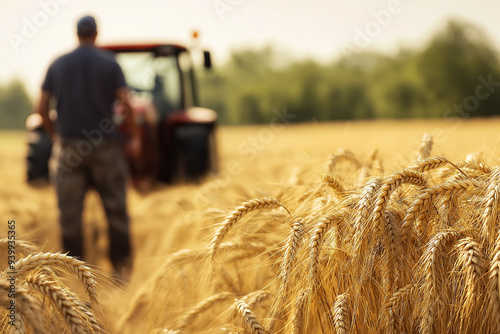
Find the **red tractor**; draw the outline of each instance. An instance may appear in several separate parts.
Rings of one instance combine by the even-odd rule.
[[[127,82],[131,90],[131,100],[135,119],[141,130],[143,146],[142,155],[138,158],[129,160],[134,181],[138,185],[144,181],[154,179],[164,182],[171,183],[180,180],[198,180],[208,173],[217,171],[217,161],[215,137],[217,114],[213,110],[199,107],[194,70],[189,51],[186,47],[174,44],[120,44],[99,47],[115,54],[116,59],[122,68]],[[47,162],[50,155],[50,145],[36,115],[32,115],[27,121],[27,128],[29,132],[28,175],[28,182],[48,176]],[[204,68],[211,69],[211,60],[209,51],[204,51]],[[118,103],[115,107],[115,115],[121,114],[122,107]],[[125,130],[120,127],[126,137]]]

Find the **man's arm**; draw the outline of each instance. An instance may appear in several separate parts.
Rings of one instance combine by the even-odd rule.
[[[49,104],[51,96],[51,92],[44,90],[41,91],[41,96],[39,102],[39,104],[36,111],[41,115],[43,121],[43,125],[44,129],[51,139],[53,138],[54,134],[53,124],[52,123],[49,117]]]
[[[138,157],[140,153],[141,149],[141,144],[139,128],[135,122],[133,113],[131,105],[128,97],[129,89],[126,87],[122,87],[117,90],[117,98],[121,103],[124,108],[124,120],[127,127],[132,137],[129,146],[131,153],[134,157]]]

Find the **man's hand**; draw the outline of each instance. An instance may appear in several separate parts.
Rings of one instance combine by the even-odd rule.
[[[140,157],[142,150],[142,144],[140,139],[132,137],[126,144],[125,151],[126,156],[130,157],[131,158],[136,158]]]
[[[124,108],[124,119],[131,136],[131,138],[126,144],[126,154],[132,158],[136,158],[140,156],[142,147],[140,134],[138,126],[135,122],[133,113],[131,105],[128,96],[129,90],[125,87],[121,88],[117,91],[117,99],[120,101]]]

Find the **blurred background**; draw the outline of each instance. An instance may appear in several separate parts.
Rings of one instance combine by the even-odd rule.
[[[500,80],[500,71],[497,54],[500,44],[500,21],[496,17],[500,4],[488,0],[470,1],[391,0],[339,1],[189,0],[183,1],[145,0],[141,1],[23,0],[16,1],[0,0],[0,129],[21,129],[39,94],[39,88],[48,65],[55,57],[76,47],[75,25],[78,18],[86,14],[95,15],[99,26],[98,44],[126,42],[174,42],[211,51],[214,68],[210,72],[198,71],[201,105],[217,110],[220,124],[268,123],[273,116],[273,109],[285,107],[296,116],[294,122],[381,118],[470,117],[496,115],[500,110],[500,94],[493,94],[476,105],[475,100],[463,101],[467,97],[476,95],[476,87],[485,81],[491,84],[486,89],[496,89],[495,82]],[[461,111],[452,106],[463,103],[467,110]],[[191,36],[194,30],[200,34],[195,42]]]

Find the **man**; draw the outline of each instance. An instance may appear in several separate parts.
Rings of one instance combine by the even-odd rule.
[[[97,26],[94,18],[86,15],[77,22],[77,34],[80,45],[75,50],[56,59],[49,67],[42,87],[38,113],[42,116],[45,129],[51,138],[60,143],[57,157],[57,170],[54,178],[57,195],[63,247],[71,256],[83,257],[82,214],[84,195],[90,185],[94,186],[100,195],[108,221],[109,237],[109,256],[116,272],[123,275],[130,270],[131,252],[129,229],[129,218],[126,207],[126,177],[127,171],[118,130],[113,121],[113,103],[117,100],[121,102],[125,110],[124,120],[132,138],[129,142],[128,152],[134,157],[140,154],[140,142],[138,129],[134,122],[128,97],[128,90],[121,68],[111,55],[96,48]],[[58,136],[54,136],[54,128],[48,114],[51,97],[56,99],[58,116],[57,127]]]

